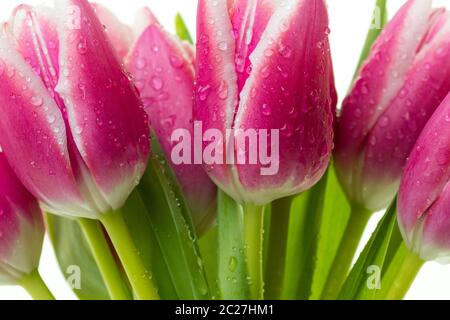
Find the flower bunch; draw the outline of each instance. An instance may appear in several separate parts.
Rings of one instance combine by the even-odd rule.
[[[181,16],[176,16],[176,36],[167,32],[149,8],[141,8],[132,26],[123,23],[107,7],[84,0],[57,0],[53,6],[19,5],[0,29],[0,284],[24,286],[35,299],[54,299],[37,271],[44,233],[48,234],[62,270],[72,270],[73,290],[80,299],[204,299],[402,299],[425,260],[448,260],[450,249],[450,220],[447,212],[450,147],[448,128],[450,121],[450,14],[445,8],[433,8],[432,0],[408,0],[388,23],[385,0],[377,0],[375,13],[381,14],[380,26],[370,30],[354,82],[342,105],[338,106],[330,44],[330,28],[326,0],[198,0],[195,44]],[[372,212],[388,209],[353,268],[352,260]],[[371,285],[366,270],[383,270]]]

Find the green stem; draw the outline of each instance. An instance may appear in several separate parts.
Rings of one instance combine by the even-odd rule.
[[[265,298],[269,300],[275,300],[280,299],[283,285],[283,281],[286,262],[286,258],[289,226],[290,212],[293,197],[288,197],[273,202],[272,207],[267,258],[267,263],[265,273],[265,282],[266,294]]]
[[[353,205],[351,211],[349,220],[329,273],[322,294],[322,299],[336,299],[349,271],[353,259],[366,226],[372,213],[357,205]]]
[[[117,211],[104,214],[101,220],[107,231],[118,254],[135,294],[139,300],[158,300],[160,299],[155,285],[154,285],[150,271],[146,269],[141,259],[139,252],[136,247],[126,224],[121,211]]]
[[[104,281],[110,296],[112,300],[128,300],[132,298],[122,276],[121,272],[113,256],[110,248],[105,238],[99,222],[95,220],[84,219],[80,218],[78,222],[85,236]]]
[[[404,243],[402,243],[387,270],[382,282],[382,288],[380,293],[375,296],[379,299],[390,300],[400,300],[404,298],[424,263],[425,262],[407,248]]]
[[[249,278],[250,293],[253,300],[263,300],[263,238],[264,206],[257,206],[246,204],[244,207],[244,245],[247,262],[247,267]]]
[[[37,269],[25,276],[19,281],[19,285],[23,287],[31,296],[35,300],[55,300],[55,298],[46,285],[39,273]]]

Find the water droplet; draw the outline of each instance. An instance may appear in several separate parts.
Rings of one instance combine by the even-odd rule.
[[[237,259],[234,256],[230,257],[230,258],[228,262],[228,267],[231,272],[235,272],[236,269],[238,265],[238,263]]]
[[[271,116],[272,112],[271,107],[267,104],[263,104],[261,110],[262,108],[262,114],[265,116]]]
[[[173,67],[178,69],[183,67],[184,63],[183,58],[182,60],[179,56],[173,55],[171,56],[170,57],[170,62]]]
[[[273,56],[274,52],[272,49],[266,49],[264,53],[266,57],[269,57]]]
[[[211,88],[210,85],[207,85],[203,87],[199,87],[198,92],[199,99],[200,101],[204,101],[208,98],[210,91]]]
[[[7,69],[7,75],[9,78],[13,78],[14,77],[16,73],[16,69],[13,66],[9,66]]]
[[[79,53],[83,55],[84,55],[88,52],[88,48],[86,39],[83,38],[78,44],[77,48]]]
[[[79,135],[83,132],[83,128],[79,126],[76,126],[74,130],[75,132],[75,134]]]
[[[152,76],[151,82],[153,89],[155,89],[157,91],[161,90],[163,88],[164,84],[162,79],[158,77],[154,76],[153,78]]]
[[[145,59],[143,58],[139,58],[136,60],[136,64],[135,64],[137,69],[140,70],[144,69],[145,68],[147,63]]]
[[[56,117],[53,115],[47,115],[47,117],[46,117],[49,124],[53,124],[56,120]]]
[[[270,68],[269,66],[265,66],[261,71],[261,76],[264,78],[268,78],[271,72],[270,73]]]
[[[30,100],[30,102],[33,106],[38,107],[42,106],[43,104],[43,100],[42,98],[37,96],[33,96]]]
[[[219,42],[218,45],[218,49],[222,51],[226,51],[228,49],[228,45],[227,42],[223,41],[221,42]]]
[[[280,43],[278,49],[279,54],[283,57],[287,59],[292,57],[293,51],[293,50],[290,46]]]
[[[385,116],[382,116],[380,119],[380,126],[384,128],[388,126],[390,122],[390,121],[389,117]]]
[[[221,82],[218,89],[218,94],[219,98],[223,100],[227,99],[228,95],[228,85],[225,81],[221,81]]]

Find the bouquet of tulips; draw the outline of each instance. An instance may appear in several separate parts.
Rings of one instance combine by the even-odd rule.
[[[52,7],[20,5],[0,28],[0,284],[23,286],[34,299],[54,299],[38,271],[43,238],[47,231],[63,274],[71,273],[68,283],[80,299],[147,300],[153,299],[226,300],[335,299],[403,299],[424,261],[450,258],[450,191],[447,187],[450,176],[450,15],[444,8],[433,8],[432,0],[408,0],[388,23],[385,0],[375,1],[381,25],[370,30],[350,92],[338,108],[329,41],[330,28],[325,0],[198,0],[196,47],[180,15],[176,17],[176,36],[166,32],[148,7],[139,12],[134,26],[124,25],[106,7],[83,0],[57,0]],[[379,210],[387,210],[359,257],[354,256],[370,217]]]

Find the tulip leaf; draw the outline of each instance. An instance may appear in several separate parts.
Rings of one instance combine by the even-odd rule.
[[[343,236],[350,216],[350,205],[341,186],[336,176],[334,164],[332,162],[328,170],[324,207],[321,219],[320,233],[317,247],[316,260],[316,268],[314,272],[312,292],[309,299],[318,299],[321,297],[327,278]]]
[[[70,219],[50,214],[46,214],[46,220],[48,232],[51,241],[61,270],[66,277],[73,276],[73,283],[70,281],[74,288],[73,291],[81,300],[106,300],[110,299],[108,292],[85,237],[77,221]],[[78,285],[76,277],[79,270],[80,282]]]
[[[175,18],[175,25],[176,33],[180,39],[188,42],[191,44],[193,44],[193,40],[183,18],[182,18],[181,14],[177,14]]]
[[[379,36],[387,22],[387,0],[376,0],[375,8],[373,14],[371,23],[361,55],[358,64],[354,77],[355,79],[362,65],[369,55],[371,49],[373,44]]]
[[[217,285],[218,254],[217,250],[218,246],[217,244],[218,240],[217,238],[218,234],[218,227],[214,226],[199,240],[199,244],[200,250],[202,256],[206,274],[208,282],[210,287],[210,291],[214,300],[218,298],[219,293]]]
[[[389,262],[386,258],[392,259],[392,253],[390,253],[389,247],[394,248],[398,248],[401,242],[397,236],[396,230],[397,226],[396,217],[396,201],[394,201],[378,225],[376,229],[351,271],[340,292],[339,299],[345,300],[360,299],[372,299],[376,296],[377,291],[381,289],[381,280],[382,274]]]
[[[238,204],[221,190],[219,190],[218,195],[218,283],[219,290],[221,299],[230,300],[250,300],[250,289],[245,252],[244,237],[244,215],[242,206]]]
[[[127,222],[133,235],[139,233],[142,239],[135,239],[138,249],[149,249],[142,238],[148,233],[152,233],[160,252],[160,262],[154,257],[150,258],[151,252],[149,256],[149,263],[160,291],[161,297],[166,298],[161,291],[161,285],[158,279],[159,273],[154,266],[163,261],[169,273],[162,276],[167,286],[169,277],[176,295],[179,299],[195,300],[210,299],[210,294],[201,256],[199,251],[197,238],[192,221],[190,212],[180,188],[156,138],[152,138],[152,146],[153,154],[150,160],[148,168],[137,189],[140,199],[147,210],[137,210],[134,217],[131,209],[126,211],[126,216],[130,213],[130,217]],[[143,224],[148,231],[143,232]]]
[[[305,300],[309,298],[313,289],[314,270],[316,269],[317,254],[324,203],[328,177],[328,172],[316,186],[298,197],[293,202],[290,217],[288,236],[285,276],[282,294],[282,299],[298,299]]]
[[[123,209],[125,221],[129,228],[135,244],[140,253],[143,262],[146,268],[152,271],[153,278],[158,288],[158,293],[162,299],[179,299],[173,284],[173,280],[171,276],[167,265],[153,229],[149,219],[150,214],[144,202],[141,197],[139,190],[135,190],[128,199]]]

